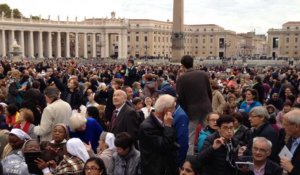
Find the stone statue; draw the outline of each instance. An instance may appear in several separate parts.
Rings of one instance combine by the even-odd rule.
[[[75,18],[75,22],[77,22],[77,15]]]
[[[14,16],[14,13],[12,9],[11,11],[11,18],[15,17]]]

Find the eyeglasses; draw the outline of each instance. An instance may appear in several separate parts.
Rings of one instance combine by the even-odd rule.
[[[229,131],[233,130],[234,130],[234,129],[233,125],[232,127],[228,127],[224,126],[225,127],[221,127],[221,130],[231,130]]]
[[[85,167],[85,169],[83,170],[88,171],[99,171],[100,169],[101,168],[93,167]]]
[[[266,149],[254,147],[252,149],[253,152],[257,152],[266,153],[269,151]]]

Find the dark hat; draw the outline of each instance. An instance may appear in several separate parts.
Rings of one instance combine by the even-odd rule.
[[[170,86],[166,86],[164,87],[160,90],[157,90],[158,94],[162,94],[160,95],[166,94],[170,95],[176,98],[177,98],[177,94],[174,88]]]

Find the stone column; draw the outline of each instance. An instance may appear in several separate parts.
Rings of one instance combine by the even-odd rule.
[[[30,31],[29,36],[29,57],[34,58],[34,41],[33,38],[34,40],[33,35],[33,31]]]
[[[43,53],[43,37],[42,36],[43,32],[41,31],[39,32],[38,49],[39,47],[38,52],[38,57],[40,58],[44,58]]]
[[[70,43],[69,32],[66,32],[66,58],[69,58],[70,56]]]
[[[6,56],[6,40],[5,31],[3,28],[2,33],[2,55],[5,56]]]
[[[61,33],[59,32],[57,32],[57,58],[60,58],[61,56]]]
[[[127,31],[124,31],[122,37],[122,47],[123,45],[122,51],[122,55],[125,60],[127,57],[128,48],[127,44],[128,46],[127,37]]]
[[[123,49],[122,43],[123,45],[122,40],[122,36],[123,36],[122,32],[118,34],[118,59],[124,58],[122,56],[122,47]]]
[[[84,35],[84,40],[83,44],[84,50],[84,58],[85,58],[89,57],[87,55],[87,33],[82,34]]]
[[[20,37],[19,42],[20,40],[21,52],[22,52],[21,55],[23,59],[25,56],[25,51],[24,36],[24,31],[20,31],[20,36],[19,34]]]
[[[78,58],[79,56],[79,49],[78,45],[79,43],[78,38],[78,34],[76,31],[75,36],[75,57]]]
[[[52,31],[48,32],[48,42],[47,47],[48,45],[48,58],[52,58],[52,32],[50,32]]]
[[[9,44],[9,50],[12,51],[13,51],[12,45],[15,39],[15,31],[13,30],[11,30],[11,36]]]
[[[105,46],[106,48],[105,43],[104,33],[101,33],[100,39],[101,51],[101,58],[104,58],[105,56]]]
[[[92,41],[93,39],[92,44],[92,49],[93,49],[92,53],[92,57],[95,58],[96,56],[96,33],[93,33],[92,36]]]
[[[184,54],[184,3],[183,1],[185,0],[174,0],[173,3],[173,29],[172,38],[172,57],[171,61],[174,62],[180,62],[181,58]]]
[[[109,43],[110,45],[109,38],[109,33],[105,33],[105,41],[104,39],[105,45],[105,50],[104,54],[105,52],[104,57],[108,58],[109,56],[109,46],[110,48]]]

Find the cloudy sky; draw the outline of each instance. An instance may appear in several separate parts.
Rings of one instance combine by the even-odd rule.
[[[265,34],[269,28],[281,28],[282,24],[288,21],[300,21],[300,0],[184,0],[185,5],[184,9],[185,13],[185,24],[218,24],[226,29],[235,31],[239,33],[242,32],[255,31],[259,34]],[[1,0],[0,3],[6,3],[12,8],[17,8],[22,12],[24,16],[36,15],[40,15],[44,18],[48,18],[48,14],[53,19],[57,19],[58,14],[61,20],[65,20],[68,15],[70,20],[74,20],[76,15],[80,21],[86,16],[87,18],[98,17],[109,17],[111,11],[115,11],[117,16],[123,18],[135,18],[152,19],[165,21],[168,19],[172,20],[172,16],[173,0]]]

